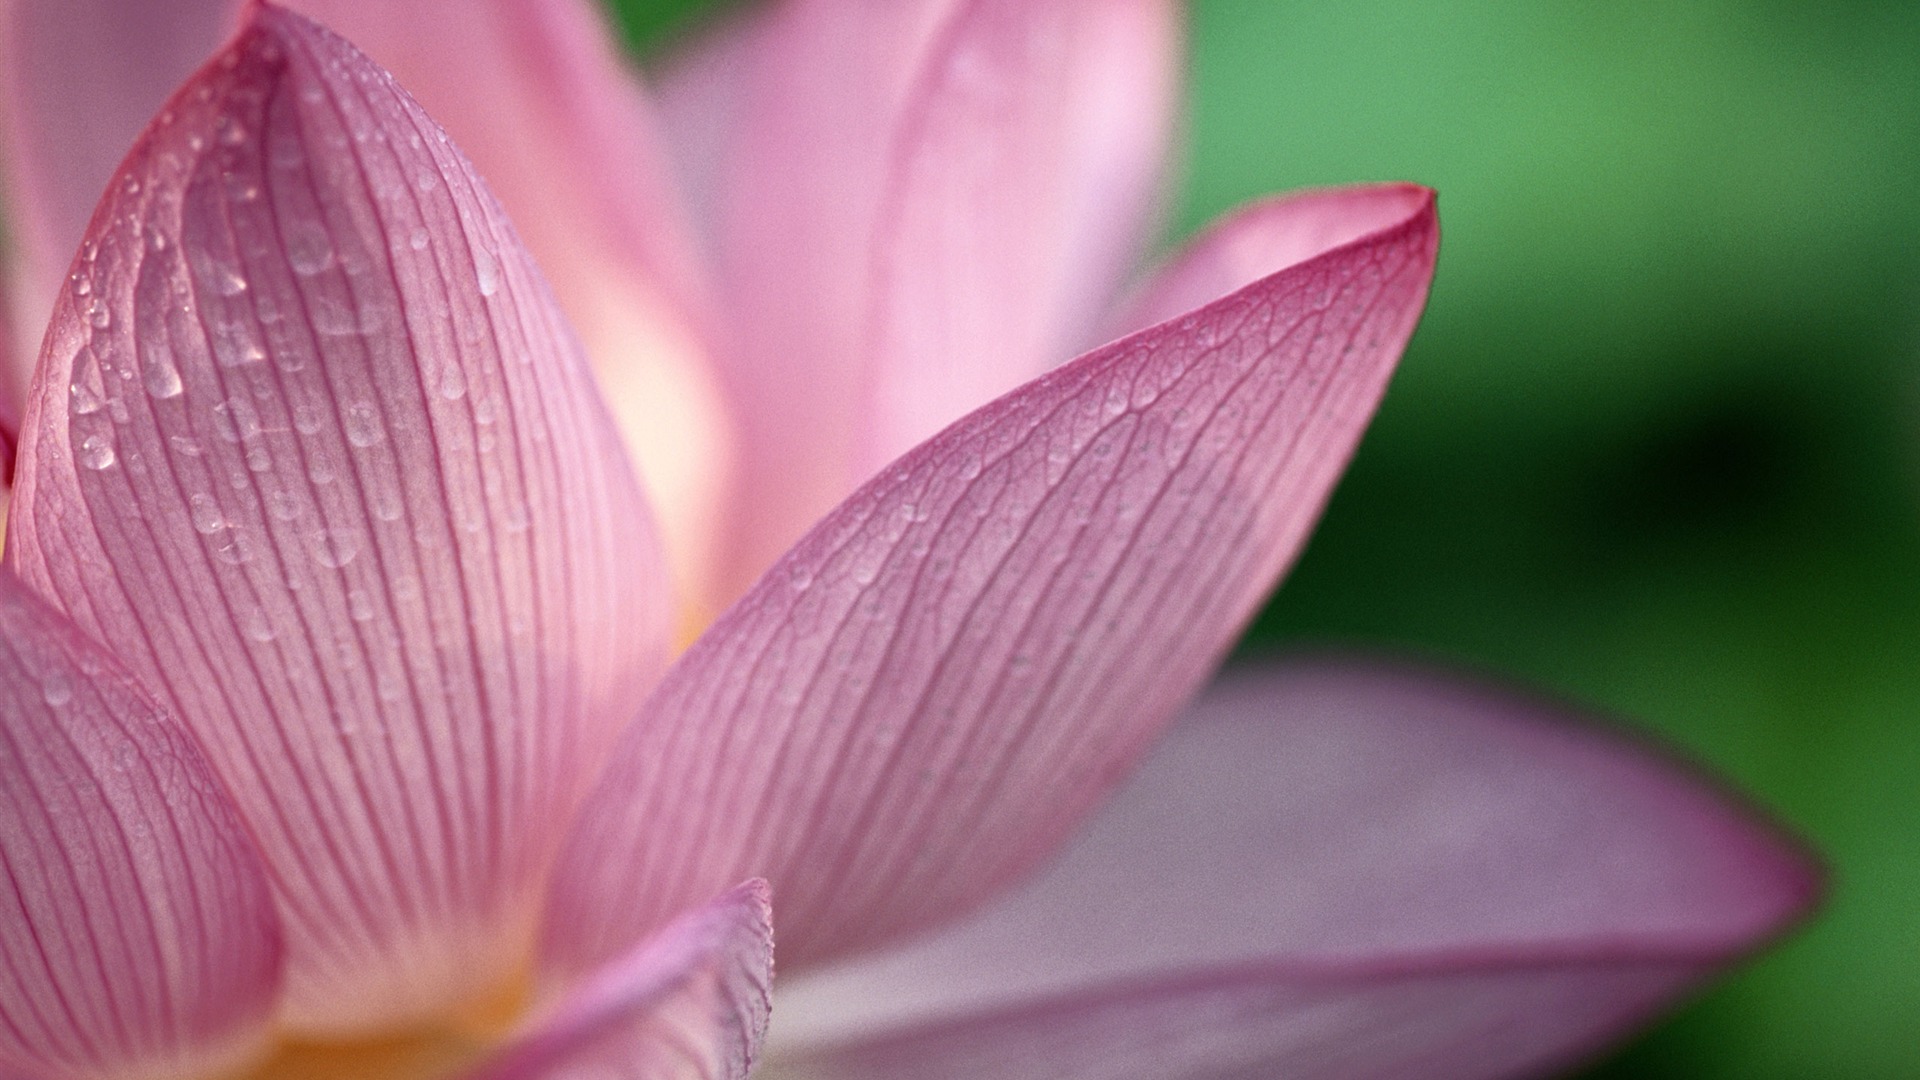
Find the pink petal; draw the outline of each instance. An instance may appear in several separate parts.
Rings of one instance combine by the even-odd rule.
[[[722,880],[759,872],[781,893],[785,962],[806,964],[947,919],[979,903],[1052,851],[1202,682],[1299,547],[1359,436],[1422,309],[1438,231],[1430,199],[1403,219],[1187,317],[1089,354],[978,412],[917,449],[826,518],[679,662],[623,741],[567,845],[546,926],[551,968],[575,972],[633,942]]]
[[[1285,1076],[1504,1076],[1584,1054],[1806,913],[1819,877],[1799,849],[1680,765],[1599,729],[1563,722],[1557,709],[1474,686],[1376,666],[1317,664],[1229,678],[1167,739],[1057,866],[980,916],[898,952],[827,973],[782,995],[782,1037],[817,1042],[856,1038],[841,1050],[817,1053],[835,1076],[1230,1076],[1255,1066]],[[1127,1061],[1151,1047],[1153,1067]]]
[[[108,647],[194,729],[262,844],[289,930],[289,1022],[314,1032],[403,1023],[488,989],[525,961],[534,901],[572,804],[619,723],[631,716],[665,652],[665,587],[645,508],[580,352],[533,264],[469,165],[409,98],[350,46],[298,16],[261,4],[235,44],[193,78],[139,143],[109,190],[58,309],[26,423],[6,562]]]
[[[12,250],[4,280],[14,305],[12,338],[0,350],[0,416],[19,417],[57,291],[102,191],[134,139],[179,84],[231,31],[236,0],[171,0],[164,4],[108,0],[11,0],[0,8],[0,84],[7,144],[0,161],[7,169]]]
[[[1086,0],[1038,5],[1002,0],[924,0],[884,5],[827,1],[788,3],[725,28],[677,68],[666,93],[673,139],[696,186],[714,188],[712,221],[732,336],[726,380],[741,417],[742,491],[727,579],[737,594],[813,521],[874,469],[967,411],[1089,344],[1093,323],[1143,239],[1173,116],[1179,36],[1174,8],[1162,0]]]
[[[13,331],[12,302],[4,269],[0,269],[0,373],[11,372],[17,369],[31,370],[31,360],[17,358],[23,355],[31,356],[18,351],[20,344]],[[21,401],[0,390],[0,486],[10,486],[18,438]]]
[[[740,125],[718,152],[715,239],[719,293],[728,300],[721,374],[739,421],[740,489],[729,525],[721,572],[722,594],[736,597],[803,529],[851,489],[866,391],[863,354],[876,223],[901,109],[940,29],[967,0],[896,0],[886,3],[791,0],[745,24],[747,84],[733,89]]]
[[[758,39],[770,28],[793,24],[770,4],[727,7],[691,40],[677,47],[652,73],[660,119],[659,133],[668,151],[696,240],[710,262],[714,255],[720,198],[728,155],[744,129],[746,100],[763,51],[772,47]]]
[[[1108,321],[1107,333],[1116,338],[1192,311],[1318,253],[1349,242],[1377,229],[1382,221],[1395,220],[1413,211],[1429,197],[1427,190],[1413,184],[1397,183],[1302,191],[1263,199],[1241,207],[1214,223],[1153,274]]]
[[[1490,1080],[1558,1074],[1644,1018],[1650,1002],[1670,998],[1690,975],[1685,965],[1659,960],[1528,961],[1480,967],[1466,961],[1387,972],[1327,972],[1274,967],[1140,983],[1021,1005],[845,1044],[772,1055],[760,1080],[1058,1080],[1255,1080]]]
[[[281,959],[279,928],[264,869],[234,810],[189,737],[116,664],[10,576],[0,571],[0,819],[0,1075],[31,1072],[63,1077],[178,1075],[229,1068],[259,1048],[274,1004]]]
[[[856,476],[866,476],[967,412],[1104,338],[1094,338],[1095,323],[1144,245],[1173,130],[1179,89],[1180,15],[1163,0],[1074,0],[1036,5],[1022,0],[981,0],[967,5],[947,28],[907,102],[892,156],[876,241],[870,413]]]
[[[682,581],[696,594],[707,592],[732,441],[704,340],[709,300],[703,267],[696,264],[648,100],[621,61],[597,4],[582,0],[297,0],[294,6],[340,32],[393,74],[454,137],[499,196],[578,329],[662,518],[664,538]]]
[[[469,1076],[466,1080],[531,1080],[588,1075],[607,1080],[668,1078],[744,1080],[757,1055],[768,1025],[772,971],[772,926],[766,882],[756,880],[743,884],[678,919],[637,948],[593,973],[534,1027]]]

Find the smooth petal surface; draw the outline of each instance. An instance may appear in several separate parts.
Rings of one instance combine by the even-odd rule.
[[[1607,1040],[1643,1018],[1649,1002],[1670,998],[1691,974],[1688,965],[1659,961],[1569,960],[1474,967],[1469,961],[1370,974],[1277,968],[1144,984],[1038,1003],[848,1044],[774,1057],[760,1075],[766,1080],[976,1080],[1268,1080],[1488,1080],[1552,1074],[1592,1054]]]
[[[0,9],[0,95],[8,143],[0,162],[10,172],[7,188],[10,241],[5,279],[14,307],[9,365],[0,374],[0,415],[18,419],[55,297],[101,192],[135,138],[177,86],[231,31],[238,0],[171,0],[163,4],[123,0],[8,0]]]
[[[6,559],[28,582],[123,659],[198,735],[265,849],[289,933],[289,1022],[310,1032],[400,1023],[486,990],[524,962],[532,904],[579,788],[657,669],[666,638],[665,585],[642,499],[576,344],[527,254],[466,161],[411,100],[352,47],[296,15],[261,5],[239,38],[187,84],[136,146],[102,205],[59,305],[26,426]]]
[[[1438,237],[1432,201],[1367,235],[1183,319],[1091,353],[974,414],[906,456],[830,515],[680,660],[625,738],[567,843],[547,921],[548,967],[576,972],[629,945],[696,898],[746,873],[764,874],[782,898],[782,957],[789,968],[876,943],[967,910],[1052,851],[1207,676],[1299,547],[1373,410],[1423,305]]]
[[[1383,667],[1321,664],[1230,677],[1175,729],[1057,866],[975,918],[902,950],[826,973],[783,992],[781,1038],[816,1046],[793,1056],[832,1076],[1185,1077],[1492,1077],[1528,1073],[1587,1053],[1806,912],[1819,875],[1796,847],[1675,763],[1615,735],[1564,721],[1553,708],[1470,685]]]
[[[0,1075],[133,1078],[218,1071],[258,1049],[273,1008],[281,961],[279,929],[264,868],[225,794],[187,735],[116,665],[9,575],[0,573],[0,829]]]
[[[704,91],[717,105],[726,94],[739,123],[709,159],[720,181],[713,198],[717,292],[728,300],[721,374],[739,423],[739,493],[730,518],[721,573],[723,595],[735,597],[813,521],[851,489],[867,392],[863,359],[874,257],[873,240],[901,109],[939,31],[967,0],[787,0],[730,28],[744,61],[731,67],[747,77],[744,86],[709,85]],[[673,109],[669,122],[698,114]],[[698,140],[674,135],[676,149]]]
[[[742,489],[727,578],[735,596],[803,530],[879,466],[955,418],[1087,345],[1093,322],[1142,240],[1171,125],[1179,43],[1176,13],[1164,0],[1079,0],[1041,5],[994,0],[796,0],[727,26],[677,70],[666,91],[675,147],[689,157],[688,174],[720,178],[711,212],[721,287],[729,302],[728,390],[741,418]]]
[[[869,413],[856,478],[870,474],[967,412],[1096,343],[1094,326],[1144,247],[1168,154],[1178,98],[1181,39],[1178,8],[1161,0],[1080,0],[1039,4],[1019,0],[977,0],[962,7],[942,34],[910,95],[892,153],[875,242]]]
[[[729,6],[692,38],[679,44],[648,71],[659,114],[659,132],[668,152],[696,244],[711,264],[715,256],[722,190],[729,182],[722,173],[746,125],[744,111],[755,76],[755,67],[767,46],[757,38],[785,23],[772,4]]]
[[[467,1080],[555,1080],[586,1075],[609,1080],[744,1080],[755,1060],[768,1026],[773,956],[771,916],[766,882],[756,880],[742,885],[678,919],[640,947],[590,976],[530,1032],[513,1042]]]
[[[710,573],[721,509],[727,489],[732,438],[701,328],[710,314],[704,267],[697,267],[648,101],[618,55],[597,5],[588,0],[297,0],[294,6],[336,30],[392,73],[451,134],[498,195],[581,335],[653,499],[676,570],[694,603],[712,608]]]

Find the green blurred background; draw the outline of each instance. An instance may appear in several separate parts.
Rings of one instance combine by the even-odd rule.
[[[1247,651],[1329,640],[1417,653],[1509,675],[1644,725],[1714,766],[1812,839],[1833,864],[1832,902],[1814,925],[1594,1072],[1593,1077],[1780,1078],[1920,1077],[1920,495],[1920,13],[1907,2],[1471,0],[1202,0],[1193,4],[1189,153],[1170,235],[1184,235],[1236,202],[1279,188],[1405,178],[1439,188],[1445,241],[1430,310],[1379,417],[1303,561],[1249,639]],[[617,0],[619,15],[643,56],[696,26],[711,1]]]

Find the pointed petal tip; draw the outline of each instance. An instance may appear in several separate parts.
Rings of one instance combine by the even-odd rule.
[[[1107,335],[1117,338],[1201,309],[1210,303],[1315,260],[1337,258],[1339,253],[1362,244],[1401,245],[1430,277],[1437,257],[1439,239],[1437,191],[1408,181],[1293,191],[1258,199],[1226,213],[1140,281],[1106,323]]]
[[[259,2],[234,40],[169,99],[108,186],[57,307],[24,432],[5,563],[129,667],[197,736],[264,847],[290,923],[285,1024],[319,1033],[403,1022],[402,1012],[469,997],[517,964],[552,845],[595,751],[633,711],[667,650],[665,590],[644,502],[577,344],[532,260],[470,164],[392,79],[336,35],[294,12]]]

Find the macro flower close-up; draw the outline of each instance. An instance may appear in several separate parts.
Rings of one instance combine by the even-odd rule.
[[[1435,671],[1348,656],[1216,670],[1306,542],[1422,315],[1440,246],[1436,193],[1408,182],[1312,190],[1247,204],[1165,257],[1149,258],[1179,114],[1183,8],[1160,0],[790,0],[734,12],[640,83],[586,0],[3,1],[7,246],[0,407],[12,455],[0,593],[0,1078],[23,1080],[782,1077],[1388,1078],[1538,1076],[1581,1064],[1806,916],[1821,874],[1799,843],[1689,765],[1540,698]]]

